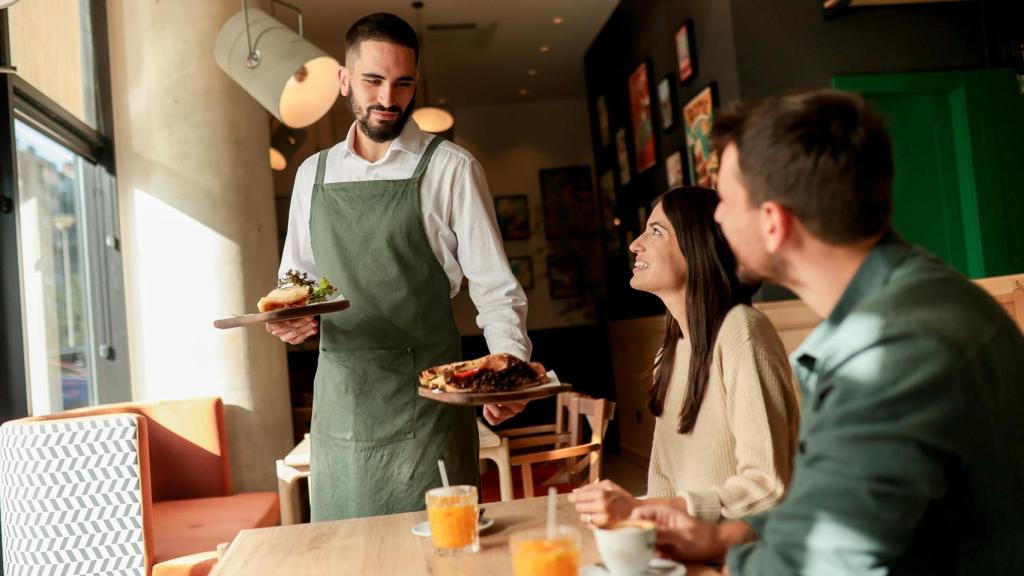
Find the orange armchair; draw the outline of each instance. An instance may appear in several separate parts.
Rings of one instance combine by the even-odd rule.
[[[275,525],[280,521],[277,492],[232,493],[223,404],[219,397],[175,401],[113,404],[12,421],[0,426],[0,505],[3,509],[3,549],[6,568],[61,564],[71,573],[103,574],[138,569],[154,576],[205,575],[215,565],[217,544],[230,542],[240,530]]]

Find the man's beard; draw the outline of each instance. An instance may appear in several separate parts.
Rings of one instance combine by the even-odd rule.
[[[736,254],[737,261],[736,274],[738,278],[742,283],[751,285],[769,282],[774,283],[780,283],[785,277],[786,266],[782,260],[777,254],[765,253],[762,264],[759,270],[756,270],[752,267],[744,265]]]
[[[371,105],[363,110],[354,100],[354,95],[350,94],[347,99],[350,109],[355,117],[361,131],[374,142],[383,143],[393,140],[400,135],[411,115],[412,105],[408,106],[404,111],[396,105],[386,108],[378,104]],[[378,126],[371,124],[371,114],[373,110],[392,113],[399,113],[400,117],[389,123],[383,123]]]

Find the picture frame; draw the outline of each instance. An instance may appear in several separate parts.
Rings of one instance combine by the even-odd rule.
[[[633,135],[633,141],[637,173],[639,174],[654,166],[656,162],[655,144],[650,91],[650,78],[647,63],[643,61],[630,76],[629,83],[630,104]]]
[[[611,256],[620,250],[620,241],[618,229],[621,222],[617,214],[617,203],[613,170],[608,170],[599,178],[599,185],[601,193],[601,214],[602,230],[606,251]]]
[[[712,82],[700,90],[683,105],[682,118],[684,124],[690,185],[715,188],[717,181],[718,159],[711,141],[711,129],[715,110],[718,106],[717,85]]]
[[[547,270],[550,298],[554,300],[563,299],[576,299],[583,296],[583,272],[578,257],[570,255],[561,255],[555,254],[547,256]]]
[[[621,185],[625,186],[629,184],[631,180],[631,166],[629,161],[626,138],[625,128],[621,128],[616,131],[616,138],[617,158]]]
[[[599,132],[600,138],[600,143],[602,147],[607,147],[610,143],[610,128],[606,100],[605,96],[603,94],[597,98],[596,106],[598,117]]]
[[[696,61],[694,53],[694,26],[692,20],[687,20],[680,27],[674,35],[674,43],[677,57],[679,82],[683,84],[687,83],[695,77],[696,73]]]
[[[671,189],[683,186],[684,182],[681,151],[676,150],[666,158],[665,162],[668,188]]]
[[[510,257],[508,261],[513,274],[516,278],[520,285],[525,290],[529,290],[534,288],[534,278],[532,262],[532,258],[528,257]]]
[[[571,166],[567,167],[540,170],[540,181],[543,205],[545,236],[549,241],[591,238],[596,235],[596,220],[593,187],[589,166]]]
[[[528,203],[527,195],[518,195],[516,196],[499,196],[494,198],[496,217],[503,241],[513,241],[528,240],[530,236],[530,227]]]
[[[676,125],[675,102],[675,98],[673,97],[674,85],[672,75],[667,75],[658,84],[658,96],[661,122],[661,126],[664,131],[669,131]]]

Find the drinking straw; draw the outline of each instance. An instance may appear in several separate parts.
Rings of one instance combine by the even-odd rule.
[[[556,508],[557,491],[555,487],[549,487],[548,498],[547,521],[546,537],[550,540],[555,538]]]
[[[443,459],[438,460],[438,465],[443,485],[445,488],[449,487],[449,481],[447,476],[445,467]]]

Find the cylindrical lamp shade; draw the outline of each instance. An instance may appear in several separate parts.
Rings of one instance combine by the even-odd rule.
[[[215,43],[215,59],[220,68],[285,125],[296,128],[306,127],[321,118],[335,102],[339,93],[338,71],[340,63],[261,10],[249,9],[249,27],[254,49],[259,55],[259,64],[254,67],[248,67],[249,52],[244,11],[240,11],[230,18],[222,27]]]
[[[446,131],[452,127],[454,123],[454,119],[451,113],[441,108],[433,107],[423,107],[413,110],[412,117],[421,130],[430,133],[441,133]]]

